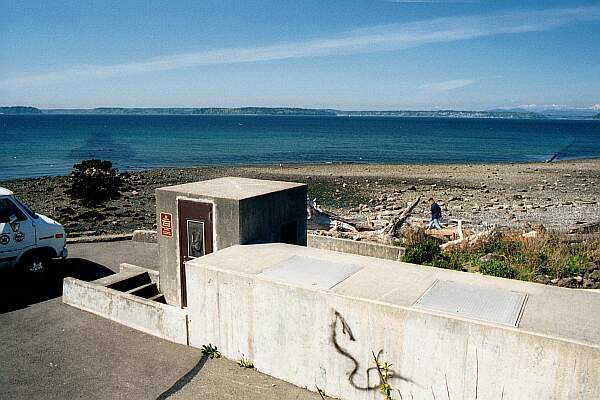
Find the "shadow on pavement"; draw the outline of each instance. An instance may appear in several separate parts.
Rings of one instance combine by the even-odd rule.
[[[196,365],[176,382],[168,389],[164,392],[158,396],[156,400],[165,400],[167,399],[179,391],[189,383],[201,370],[207,361],[209,356],[203,354],[202,356]]]
[[[39,273],[23,273],[13,269],[0,271],[0,314],[24,308],[34,304],[62,296],[62,283],[64,277],[72,277],[87,281],[92,281],[113,274],[112,270],[104,266],[85,259],[74,258],[63,260],[54,260],[46,271]]]

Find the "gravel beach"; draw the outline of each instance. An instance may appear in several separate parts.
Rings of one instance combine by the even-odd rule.
[[[235,176],[303,182],[309,184],[309,195],[325,208],[348,218],[359,220],[367,218],[385,220],[398,213],[419,195],[424,199],[413,213],[413,218],[427,219],[429,215],[428,197],[433,196],[442,207],[445,219],[462,219],[474,224],[488,223],[503,227],[520,227],[527,223],[539,223],[550,229],[562,230],[578,223],[600,220],[600,159],[546,163],[506,164],[400,164],[393,165],[343,164],[167,168],[124,173],[124,186],[118,199],[112,200],[99,207],[88,208],[71,199],[65,192],[69,185],[69,178],[62,176],[0,182],[0,186],[11,189],[34,209],[63,223],[71,236],[129,232],[135,229],[155,229],[155,212],[154,189],[158,187],[225,176]]]

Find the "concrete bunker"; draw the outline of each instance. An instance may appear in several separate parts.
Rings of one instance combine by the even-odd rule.
[[[395,367],[393,386],[415,398],[444,398],[500,398],[507,399],[538,398],[600,399],[600,320],[585,317],[600,314],[600,294],[415,265],[306,247],[306,185],[237,178],[224,178],[157,189],[157,208],[159,271],[150,272],[140,267],[123,265],[122,278],[147,273],[156,288],[166,304],[135,296],[136,289],[118,292],[119,276],[91,283],[65,278],[63,301],[151,334],[196,347],[212,342],[229,358],[249,357],[258,370],[295,384],[315,390],[317,386],[336,398],[378,399],[377,376],[372,367],[371,351],[378,353]]]
[[[159,260],[160,289],[169,304],[179,306],[186,306],[186,294],[185,263],[191,260],[233,245],[241,244],[281,242],[297,245],[306,246],[307,237],[306,202],[307,190],[305,184],[227,177],[156,189]]]

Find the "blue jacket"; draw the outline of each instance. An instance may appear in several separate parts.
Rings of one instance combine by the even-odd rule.
[[[440,207],[437,203],[433,202],[431,206],[431,218],[434,219],[441,219],[442,217],[442,212]]]

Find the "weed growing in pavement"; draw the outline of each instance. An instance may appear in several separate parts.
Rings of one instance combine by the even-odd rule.
[[[389,381],[391,377],[391,365],[386,362],[381,362],[376,354],[373,351],[372,354],[376,368],[377,369],[380,382],[379,387],[381,393],[384,397],[384,400],[394,400],[392,396],[393,389]]]
[[[203,345],[201,349],[202,354],[208,356],[210,359],[219,358],[221,357],[221,353],[218,351],[217,347],[209,343],[208,345]]]
[[[240,367],[247,368],[254,368],[254,366],[252,362],[242,354],[242,357],[239,361],[238,359],[238,364]]]

